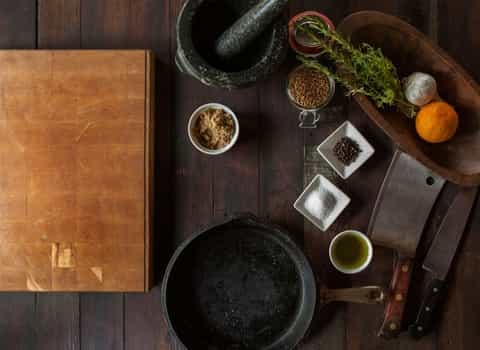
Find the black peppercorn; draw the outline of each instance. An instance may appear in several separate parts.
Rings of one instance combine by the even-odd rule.
[[[334,147],[334,153],[337,159],[345,165],[348,166],[356,160],[358,156],[361,151],[359,146],[357,142],[348,137],[342,137],[337,143]]]

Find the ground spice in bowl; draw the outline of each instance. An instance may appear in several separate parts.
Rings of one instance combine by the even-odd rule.
[[[353,163],[357,158],[361,150],[357,142],[348,137],[342,137],[336,144],[333,150],[336,157],[342,163],[347,166]]]
[[[316,109],[322,107],[331,97],[331,81],[325,74],[304,66],[300,66],[293,71],[289,76],[288,83],[288,94],[291,100],[300,107],[307,109]]]
[[[219,150],[229,145],[233,138],[235,133],[235,124],[231,115],[223,109],[215,108],[208,108],[199,114],[194,124],[193,130],[193,134],[196,140],[203,146],[212,150]]]

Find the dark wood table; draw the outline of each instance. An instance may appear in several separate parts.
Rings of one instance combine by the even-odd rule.
[[[252,88],[230,92],[206,87],[176,71],[173,62],[175,46],[175,19],[184,0],[1,0],[0,5],[0,47],[52,49],[69,48],[153,48],[157,57],[156,227],[156,268],[158,281],[173,248],[186,237],[216,217],[239,211],[249,211],[268,218],[290,230],[304,247],[317,273],[325,277],[330,287],[370,284],[388,285],[392,267],[392,252],[377,247],[373,264],[368,270],[354,277],[343,276],[335,272],[327,261],[327,246],[332,236],[343,229],[354,228],[365,231],[378,189],[394,148],[389,139],[367,119],[355,103],[338,94],[330,109],[337,119],[322,124],[317,130],[303,131],[296,127],[296,114],[284,95],[284,76],[294,63],[293,54],[280,72]],[[148,294],[0,293],[0,349],[179,349],[169,338],[161,310],[159,285]],[[307,338],[298,349],[476,349],[480,340],[480,281],[477,275],[480,271],[480,205],[478,203],[450,280],[450,290],[441,321],[436,332],[418,342],[410,340],[406,335],[388,343],[375,335],[382,312],[381,306],[347,305],[332,305],[323,310],[321,318],[317,317]],[[352,204],[326,234],[304,221],[291,205],[304,187],[304,148],[318,144],[345,119],[349,119],[365,134],[377,151],[373,159],[348,181],[340,181],[326,166],[323,171],[353,198]],[[477,0],[306,0],[291,2],[290,15],[306,9],[320,10],[337,22],[348,13],[363,9],[376,9],[400,16],[436,40],[475,77],[480,81],[480,43],[477,32],[480,21],[480,6]],[[186,120],[197,105],[213,101],[224,102],[240,115],[242,135],[239,144],[224,157],[209,158],[193,150],[186,136]],[[457,188],[449,184],[436,205],[417,255],[422,256]],[[409,301],[407,318],[411,318],[426,279],[417,268]]]

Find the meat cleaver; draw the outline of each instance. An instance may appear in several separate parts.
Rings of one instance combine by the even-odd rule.
[[[375,244],[393,249],[397,252],[394,264],[393,276],[390,288],[390,296],[386,304],[383,322],[379,331],[379,336],[388,339],[396,337],[400,333],[405,304],[411,277],[414,256],[428,217],[438,195],[443,187],[445,180],[432,172],[413,158],[400,150],[396,150],[379,193],[370,222],[368,231],[370,237]]]

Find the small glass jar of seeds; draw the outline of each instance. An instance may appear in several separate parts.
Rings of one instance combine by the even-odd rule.
[[[333,97],[335,92],[335,81],[323,73],[310,68],[304,65],[300,65],[291,72],[288,76],[286,89],[288,98],[294,106],[301,111],[299,117],[299,128],[316,128],[318,122],[322,119],[321,114],[321,110],[326,107]]]

